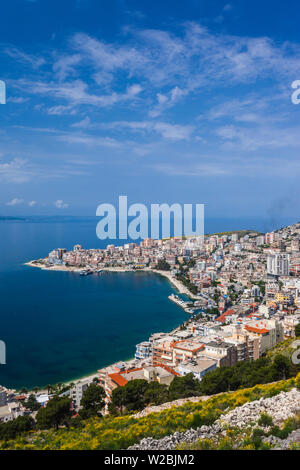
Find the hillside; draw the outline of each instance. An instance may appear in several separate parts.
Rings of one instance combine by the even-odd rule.
[[[260,235],[263,233],[256,230],[244,229],[240,229],[242,230],[234,230],[230,231],[218,232],[204,235],[207,236],[211,236],[215,235],[217,236],[221,236],[225,235],[230,236],[233,234],[237,234],[241,237],[248,235],[251,233],[255,233],[256,235]]]
[[[266,357],[272,360],[274,360],[275,356],[279,354],[284,356],[288,358],[290,358],[293,353],[296,349],[292,347],[293,344],[296,340],[296,338],[292,338],[284,341],[275,345],[275,346],[266,353]],[[297,340],[300,340],[299,336]]]
[[[0,449],[31,449],[35,450],[76,449],[103,449],[107,450],[124,449],[139,443],[144,438],[160,439],[164,437],[191,430],[198,430],[205,426],[212,426],[219,418],[224,416],[231,411],[247,403],[254,402],[258,400],[277,396],[282,392],[288,392],[293,389],[294,394],[300,388],[300,374],[295,377],[287,380],[265,385],[260,385],[250,388],[213,396],[204,401],[188,402],[181,406],[174,406],[168,409],[139,418],[135,418],[131,415],[116,417],[92,418],[77,424],[75,419],[69,428],[62,428],[57,431],[53,430],[45,431],[33,431],[17,438],[13,441],[1,441]],[[298,426],[296,418],[290,426],[294,429]],[[256,448],[251,443],[245,443],[245,448]],[[300,410],[300,401],[297,406]]]

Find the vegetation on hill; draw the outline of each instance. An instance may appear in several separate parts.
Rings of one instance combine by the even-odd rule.
[[[27,446],[31,446],[27,437],[17,437],[26,431],[33,430],[34,448],[64,448],[63,439],[71,439],[71,448],[101,448],[106,449],[124,448],[138,441],[134,439],[152,436],[152,432],[160,438],[177,430],[187,429],[195,424],[211,424],[222,412],[223,401],[215,397],[210,398],[207,403],[217,404],[216,409],[200,402],[195,404],[190,403],[179,408],[179,414],[160,414],[162,421],[135,420],[130,414],[142,410],[149,405],[157,405],[178,399],[196,396],[211,395],[234,391],[238,391],[225,397],[231,397],[226,408],[239,406],[236,397],[252,400],[257,398],[256,392],[276,394],[288,387],[300,383],[300,365],[294,364],[290,361],[291,354],[295,350],[291,347],[292,339],[278,344],[264,357],[252,362],[241,362],[232,367],[220,367],[205,375],[200,383],[192,374],[174,378],[169,388],[156,382],[148,382],[144,380],[129,381],[125,386],[116,388],[112,394],[112,401],[109,408],[110,416],[102,417],[101,412],[104,406],[104,389],[92,383],[83,394],[81,411],[75,419],[71,417],[70,399],[56,395],[45,407],[39,408],[35,422],[27,416],[0,425],[0,439],[7,442],[0,443],[0,449],[13,446],[8,440],[15,439]],[[103,442],[96,438],[96,445],[86,443],[82,433],[96,435],[98,431],[104,434]],[[26,403],[27,409],[38,409],[38,404],[31,397]],[[280,380],[281,382],[270,384],[269,388],[262,385]],[[249,393],[243,389],[253,387]],[[49,430],[44,434],[37,430]],[[78,443],[75,438],[77,432],[79,437]],[[49,438],[52,446],[47,447]],[[50,430],[53,427],[58,433]],[[41,436],[42,444],[38,444]],[[136,425],[137,431],[132,430]],[[133,438],[129,436],[133,431]]]
[[[242,405],[247,402],[276,395],[283,391],[288,391],[296,386],[300,387],[300,373],[296,378],[265,385],[260,385],[231,393],[225,393],[212,397],[206,401],[190,402],[178,407],[173,407],[157,413],[153,413],[141,418],[135,418],[131,415],[127,415],[118,417],[106,416],[102,418],[96,417],[75,424],[57,430],[35,431],[19,436],[14,440],[8,440],[0,442],[0,449],[65,450],[99,450],[104,449],[108,450],[125,449],[146,437],[161,438],[177,431],[181,432],[191,428],[196,428],[202,425],[209,425],[219,418],[223,413]]]
[[[299,365],[292,364],[290,358],[283,355],[276,354],[273,359],[267,357],[263,357],[253,362],[239,362],[233,367],[220,367],[211,372],[207,373],[203,378],[199,386],[201,394],[208,395],[253,386],[256,384],[261,384],[268,383],[282,379],[286,379],[295,376],[300,370]]]
[[[225,235],[229,236],[233,234],[237,234],[242,237],[243,236],[251,234],[249,233],[254,233],[257,235],[261,235],[262,233],[255,230],[244,229],[242,230],[236,230],[230,231],[218,232],[210,234],[206,234],[205,236],[215,236],[213,235],[221,236]]]

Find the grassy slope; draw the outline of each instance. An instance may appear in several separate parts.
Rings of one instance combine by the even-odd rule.
[[[104,449],[109,450],[124,449],[146,437],[160,438],[178,431],[184,431],[190,428],[211,424],[220,417],[224,410],[228,411],[249,401],[257,400],[262,397],[274,396],[283,390],[287,391],[300,384],[300,373],[296,378],[265,385],[258,385],[252,388],[240,390],[232,393],[226,393],[212,397],[205,402],[188,403],[179,407],[175,407],[137,419],[131,416],[96,418],[87,420],[79,427],[64,428],[57,431],[33,431],[12,441],[0,443],[0,449],[48,449],[78,449],[82,450],[89,449]]]

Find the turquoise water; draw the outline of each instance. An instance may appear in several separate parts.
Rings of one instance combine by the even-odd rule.
[[[104,243],[96,238],[96,219],[53,219],[30,219],[26,221],[0,221],[0,339],[5,341],[7,349],[7,365],[0,365],[0,384],[15,388],[41,386],[67,381],[87,375],[108,364],[133,357],[136,343],[147,339],[151,333],[170,330],[188,317],[180,307],[168,300],[168,295],[175,291],[167,279],[150,273],[109,273],[80,277],[78,273],[44,271],[24,266],[24,262],[44,256],[55,247],[72,248],[74,244],[81,243],[85,248],[104,247]],[[206,224],[206,232],[245,228],[268,230],[276,227],[268,225],[265,221],[217,219]],[[284,222],[280,225],[297,221],[297,219]]]

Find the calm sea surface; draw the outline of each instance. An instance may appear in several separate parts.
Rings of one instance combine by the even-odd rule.
[[[174,289],[167,279],[148,273],[107,273],[82,277],[76,273],[44,271],[24,266],[24,262],[44,256],[55,247],[72,248],[75,243],[80,243],[87,248],[102,248],[106,245],[95,237],[96,222],[94,218],[76,218],[54,219],[39,218],[22,221],[0,221],[0,339],[5,341],[7,350],[7,365],[0,365],[0,384],[15,388],[41,386],[67,381],[87,375],[108,364],[133,357],[136,343],[147,339],[151,333],[170,330],[188,317],[184,311],[167,299]],[[245,228],[267,231],[273,228],[264,221],[216,219],[206,222],[206,232]],[[289,219],[281,224],[297,222]]]

